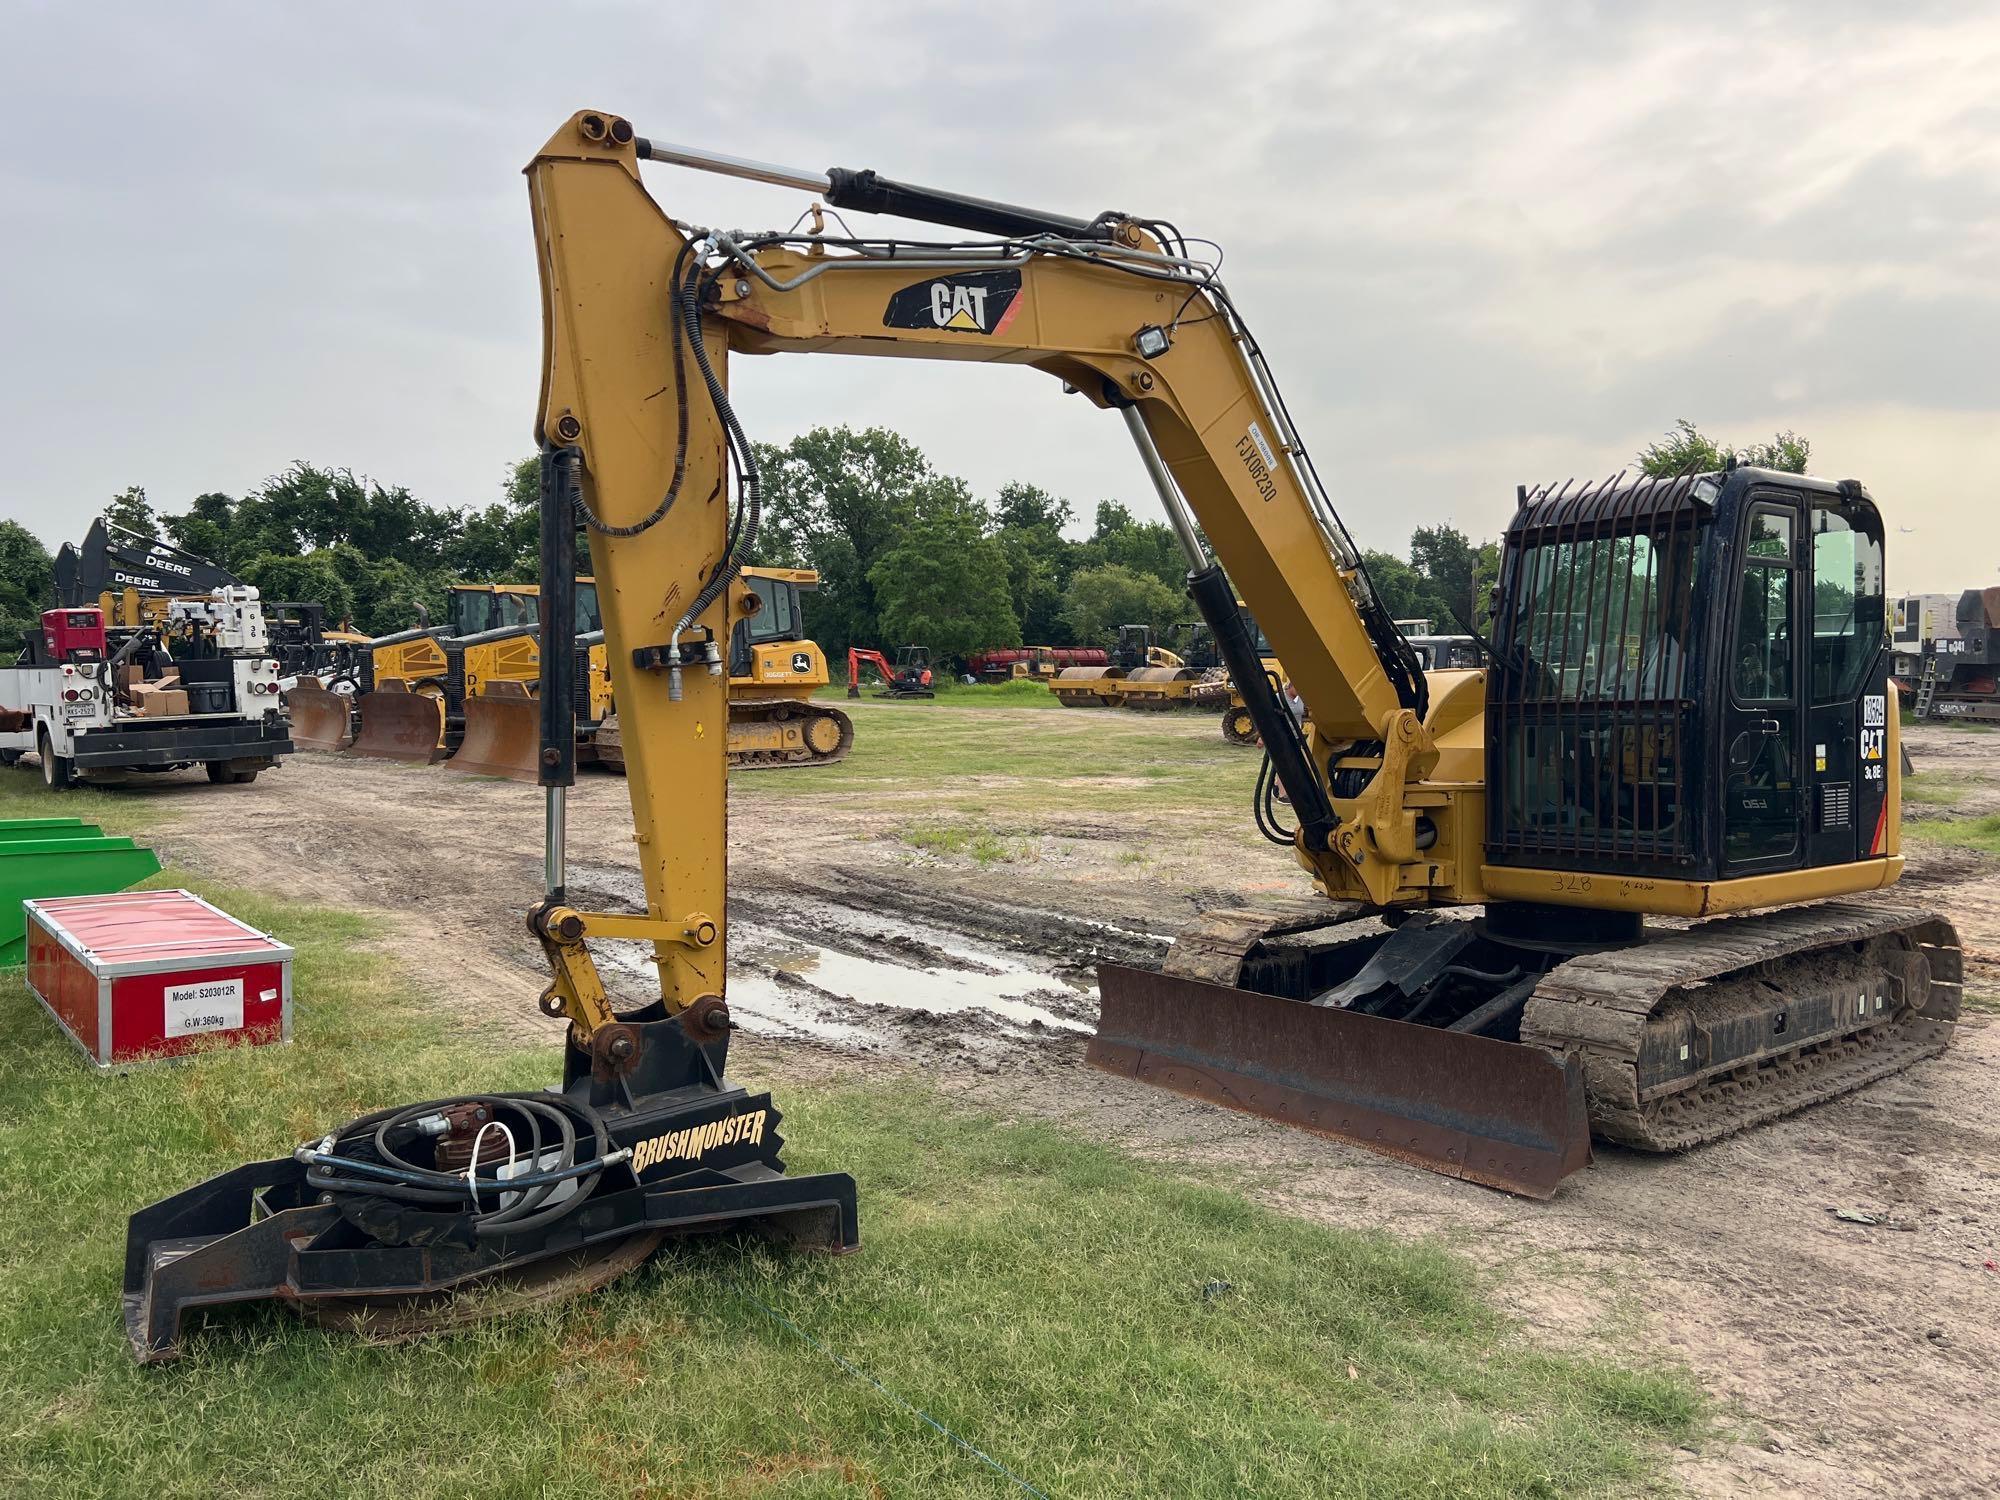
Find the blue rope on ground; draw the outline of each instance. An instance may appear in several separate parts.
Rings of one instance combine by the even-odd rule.
[[[996,1459],[983,1451],[887,1387],[875,1377],[817,1339],[794,1322],[765,1303],[753,1293],[739,1285],[737,1290],[769,1317],[850,1374],[863,1380],[893,1403],[914,1416],[1038,1500],[1050,1500],[1049,1496]]]

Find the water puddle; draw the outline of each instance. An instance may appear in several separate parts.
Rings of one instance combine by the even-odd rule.
[[[914,1028],[928,1041],[956,1046],[1027,1043],[1057,1035],[1087,1036],[1094,1028],[1097,999],[1084,952],[1031,955],[906,918],[808,899],[748,915],[740,905],[732,921],[728,997],[735,1022],[751,1034],[808,1039],[863,1050],[907,1048]],[[651,961],[638,944],[603,943],[594,950],[616,1004],[635,1003],[655,982]]]
[[[1084,999],[1049,972],[988,950],[976,955],[945,947],[949,957],[979,963],[978,969],[944,964],[918,965],[864,956],[804,941],[783,931],[739,925],[729,991],[733,1010],[765,1015],[874,1029],[865,1018],[871,1008],[954,1017],[970,1016],[1030,1035],[1035,1028],[1088,1033],[1092,1025],[1075,1014]],[[842,1017],[841,1001],[854,1005],[852,1017]]]

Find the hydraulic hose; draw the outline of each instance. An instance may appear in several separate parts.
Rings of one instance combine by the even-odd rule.
[[[561,1096],[542,1094],[500,1094],[429,1101],[364,1116],[295,1151],[295,1158],[307,1166],[307,1186],[338,1199],[342,1195],[370,1197],[465,1218],[475,1237],[528,1233],[546,1227],[582,1207],[607,1167],[627,1159],[627,1152],[613,1152],[603,1119],[594,1109]],[[406,1154],[417,1143],[437,1137],[427,1124],[465,1106],[485,1108],[489,1128],[499,1128],[514,1147],[504,1162],[476,1162],[457,1173],[423,1165]],[[516,1176],[499,1176],[501,1166],[525,1168]],[[568,1182],[575,1190],[555,1200],[556,1191]]]

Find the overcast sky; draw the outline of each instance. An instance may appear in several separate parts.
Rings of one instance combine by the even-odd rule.
[[[1006,3],[614,4],[31,4],[1,0],[0,115],[5,131],[1,511],[58,544],[129,483],[173,510],[204,489],[240,493],[296,458],[352,468],[441,504],[490,502],[508,462],[530,451],[540,328],[522,165],[574,109],[615,110],[648,135],[816,169],[836,164],[1088,216],[1107,206],[1168,218],[1227,247],[1226,281],[1268,351],[1343,513],[1364,544],[1401,549],[1413,525],[1448,520],[1479,538],[1499,531],[1517,482],[1613,470],[1679,416],[1738,443],[1791,427],[1813,440],[1815,473],[1865,479],[1889,515],[1892,590],[1945,590],[2000,580],[2000,21],[1988,7],[1912,3],[1698,4]],[[986,494],[1012,478],[1157,514],[1119,423],[1027,370],[787,357],[736,363],[737,406],[753,436],[777,442],[819,423],[893,426]],[[676,216],[751,228],[790,224],[802,195],[651,166],[647,185]]]

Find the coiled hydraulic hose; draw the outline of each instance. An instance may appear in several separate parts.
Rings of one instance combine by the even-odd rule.
[[[604,1121],[594,1109],[558,1095],[516,1093],[435,1100],[364,1116],[295,1151],[295,1158],[307,1167],[307,1184],[317,1192],[370,1196],[437,1212],[464,1214],[477,1237],[531,1232],[562,1219],[585,1203],[606,1168],[629,1159],[629,1150],[612,1151]],[[490,1126],[497,1126],[517,1147],[505,1162],[473,1163],[461,1173],[422,1166],[404,1154],[413,1143],[442,1134],[431,1123],[464,1106],[484,1107]],[[573,1191],[551,1202],[564,1183],[574,1183]],[[526,1168],[510,1176],[499,1176],[501,1166]],[[553,1152],[553,1164],[542,1163]]]

